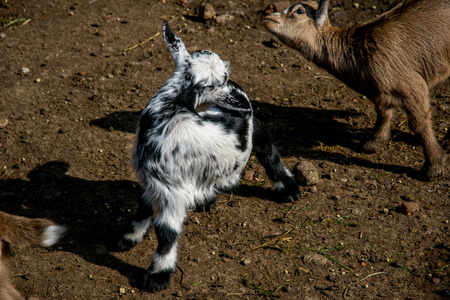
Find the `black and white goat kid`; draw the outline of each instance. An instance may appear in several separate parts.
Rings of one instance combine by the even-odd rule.
[[[138,178],[145,190],[139,204],[137,213],[127,229],[117,242],[117,250],[124,251],[129,250],[149,234],[150,229],[153,224],[159,242],[150,267],[145,273],[143,288],[152,292],[165,288],[169,283],[172,273],[176,270],[177,242],[188,209],[194,209],[208,211],[215,206],[217,195],[234,187],[239,181],[253,148],[257,157],[264,166],[276,189],[279,202],[288,202],[299,197],[300,193],[294,178],[281,161],[280,156],[270,141],[260,122],[254,118],[250,101],[242,89],[235,83],[228,80],[229,72],[228,63],[221,60],[217,54],[209,51],[199,51],[189,54],[180,38],[173,32],[166,21],[163,25],[164,40],[175,61],[175,72],[161,89],[150,101],[142,113],[137,132],[137,137],[132,156],[132,162]]]

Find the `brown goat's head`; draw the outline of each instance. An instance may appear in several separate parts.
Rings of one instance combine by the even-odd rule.
[[[317,36],[324,30],[330,26],[328,15],[328,10],[329,0],[321,0],[318,6],[317,2],[307,1],[294,4],[289,7],[283,12],[278,12],[270,14],[264,19],[264,24],[267,30],[273,34],[285,44],[301,52],[306,56],[310,53],[303,53],[304,51],[309,52],[317,50],[319,46]]]

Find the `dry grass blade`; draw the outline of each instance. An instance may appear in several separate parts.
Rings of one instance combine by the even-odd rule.
[[[277,244],[284,241],[292,239],[289,237],[290,238],[285,238],[285,236],[295,229],[299,229],[306,225],[306,224],[309,220],[309,218],[307,218],[301,225],[294,227],[288,230],[287,231],[271,240],[256,247],[251,249],[249,252],[251,252],[258,249],[266,247],[272,244]]]
[[[157,32],[156,34],[144,41],[140,43],[130,47],[122,49],[125,51],[129,51],[134,49],[152,40],[161,34],[161,32]]]
[[[356,282],[355,282],[348,284],[344,291],[343,296],[344,300],[346,298],[346,294],[348,290],[348,288],[352,285],[359,283],[371,277],[378,275],[384,274],[387,272],[376,272],[378,273],[371,274]]]
[[[129,51],[141,46],[146,43],[152,40],[161,34],[161,32],[157,32],[157,33],[144,41],[140,43],[130,47],[122,49],[125,51]],[[167,22],[169,22],[170,23],[178,18],[179,17],[176,17]],[[181,32],[182,31],[178,31],[177,33]]]

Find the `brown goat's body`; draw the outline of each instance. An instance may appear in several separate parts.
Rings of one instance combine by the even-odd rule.
[[[401,3],[391,10],[365,24],[352,26],[342,29],[332,27],[329,23],[327,15],[317,15],[321,9],[310,3],[297,4],[290,7],[303,9],[309,17],[294,16],[294,10],[287,14],[266,17],[266,27],[283,42],[302,53],[307,58],[326,70],[352,88],[365,95],[374,102],[378,115],[372,139],[363,146],[366,151],[373,152],[385,141],[389,138],[390,130],[389,126],[393,108],[403,108],[409,115],[411,128],[421,137],[425,155],[425,167],[428,178],[439,177],[444,173],[446,154],[438,143],[432,129],[429,89],[450,76],[450,0],[420,0]],[[321,1],[322,10],[327,8],[327,1]],[[326,18],[319,25],[319,18]]]
[[[450,1],[444,0],[437,0],[427,1],[421,0],[399,5],[372,21],[358,26],[353,26],[343,29],[331,27],[325,30],[320,36],[319,40],[324,51],[315,56],[312,60],[359,92],[366,95],[375,96],[385,93],[391,93],[393,89],[400,87],[417,78],[424,81],[429,89],[450,75]],[[432,26],[427,26],[426,22],[433,22]]]
[[[6,258],[8,258],[10,250],[10,245],[21,247],[34,245],[49,246],[56,242],[60,238],[64,231],[63,227],[56,225],[51,221],[46,219],[34,219],[8,214],[0,211],[0,300],[9,300],[24,299],[11,283],[7,266]]]

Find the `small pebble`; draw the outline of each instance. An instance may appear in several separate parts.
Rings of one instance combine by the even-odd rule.
[[[332,282],[335,282],[337,278],[337,275],[333,274],[329,275],[325,278],[328,280]]]
[[[7,118],[0,118],[0,129],[1,129],[5,128],[8,124],[9,122]]]
[[[313,265],[321,265],[323,266],[328,264],[328,259],[325,257],[319,254],[310,254],[304,256],[303,261],[306,263],[304,264]]]
[[[6,38],[6,34],[4,33],[0,33],[0,39]]]
[[[26,67],[21,67],[23,68],[20,68],[19,72],[23,74],[26,74],[30,73],[30,69]]]
[[[399,212],[400,212],[408,216],[416,212],[419,208],[418,204],[417,204],[413,202],[403,202],[398,208]]]
[[[441,282],[443,280],[439,277],[432,277],[431,281],[433,282],[431,283],[437,284]]]
[[[251,262],[251,260],[247,258],[244,258],[241,262],[242,265],[246,266],[250,264]]]
[[[309,191],[312,193],[314,193],[318,191],[318,190],[317,186],[313,186],[309,188]]]
[[[276,12],[281,12],[283,11],[290,6],[290,1],[280,1],[269,4],[265,11],[266,15]]]
[[[213,19],[216,15],[215,9],[214,8],[212,4],[208,3],[206,4],[202,4],[199,8],[199,18],[203,20],[208,20]]]
[[[235,17],[233,15],[227,14],[222,14],[224,15],[217,16],[216,19],[217,23],[222,25],[228,22],[229,22],[233,21]]]
[[[177,291],[175,294],[176,297],[182,297],[183,295],[181,291]]]
[[[317,184],[319,181],[319,176],[318,171],[315,165],[308,161],[304,160],[301,160],[295,167],[294,171],[296,179],[300,185],[308,186],[312,186]]]
[[[243,178],[244,180],[251,181],[254,179],[255,175],[255,171],[251,170],[245,170]]]

